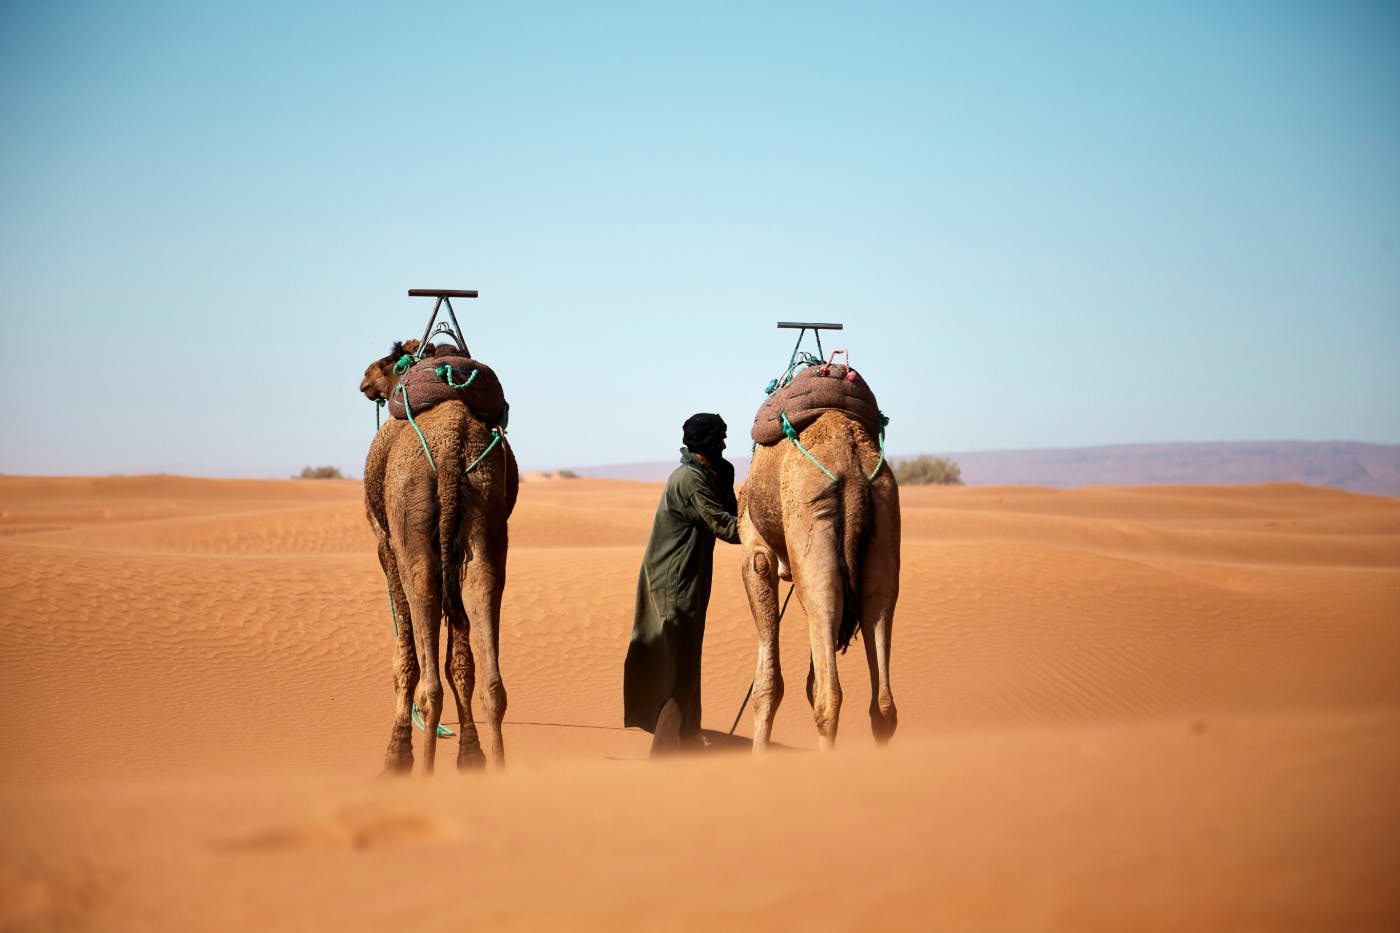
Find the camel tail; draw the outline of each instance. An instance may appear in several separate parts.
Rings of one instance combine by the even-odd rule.
[[[437,494],[439,509],[438,524],[442,607],[449,624],[466,624],[466,613],[461,594],[461,571],[464,561],[464,543],[461,532],[463,504],[461,500],[466,480],[463,470],[465,444],[470,432],[469,417],[464,413],[460,429],[453,432],[452,441],[437,457]]]
[[[858,453],[852,444],[850,459],[839,483],[841,500],[838,510],[839,561],[843,592],[842,614],[836,641],[836,648],[844,654],[859,627],[859,614],[860,604],[858,575],[872,523],[873,500],[870,485],[863,473]]]

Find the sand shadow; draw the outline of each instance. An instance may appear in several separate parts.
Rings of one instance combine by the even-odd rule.
[[[682,752],[699,754],[744,752],[751,753],[753,748],[753,739],[748,736],[737,735],[715,730],[701,729],[702,745],[686,747]],[[768,746],[768,751],[805,751],[794,747],[785,745],[770,739]]]

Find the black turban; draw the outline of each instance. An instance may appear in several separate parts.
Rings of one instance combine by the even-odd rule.
[[[686,420],[683,426],[683,444],[692,452],[718,457],[723,449],[727,426],[724,421],[718,414],[704,413],[697,413]]]

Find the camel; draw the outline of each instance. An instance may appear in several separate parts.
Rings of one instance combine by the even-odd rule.
[[[898,723],[889,681],[891,622],[898,594],[901,530],[897,483],[888,465],[883,465],[877,440],[863,423],[841,411],[826,411],[800,431],[797,439],[821,467],[788,440],[757,446],[739,504],[739,528],[743,557],[742,577],[760,640],[754,687],[754,752],[762,752],[770,741],[773,719],[784,692],[779,660],[778,575],[791,578],[808,617],[811,654],[807,687],[822,750],[834,747],[842,698],[836,663],[837,650],[843,651],[859,627],[871,678],[870,719],[877,744],[887,744]]]
[[[393,671],[396,705],[385,768],[388,773],[412,771],[412,710],[416,703],[424,719],[423,773],[432,773],[444,691],[437,667],[440,623],[447,618],[446,676],[456,699],[460,733],[457,764],[460,770],[483,766],[486,760],[471,709],[474,686],[480,677],[489,754],[496,768],[505,763],[501,724],[508,703],[498,664],[499,611],[506,577],[507,523],[518,494],[518,468],[508,443],[461,401],[445,401],[413,416],[423,440],[407,421],[389,418],[376,434],[367,456],[364,476],[367,517],[378,538],[378,556],[387,580],[398,633]],[[418,341],[396,343],[391,353],[367,367],[360,390],[373,401],[388,400],[398,383],[395,364],[418,349]],[[482,456],[499,436],[498,448]],[[461,353],[448,348],[432,354]]]

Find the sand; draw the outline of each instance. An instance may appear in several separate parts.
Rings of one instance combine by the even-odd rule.
[[[357,481],[209,481],[161,477],[0,479],[0,930],[127,930],[571,928],[1395,930],[1400,921],[1400,501],[1300,486],[1102,488],[906,488],[904,562],[891,668],[901,727],[888,749],[873,746],[866,710],[870,692],[859,645],[840,661],[846,699],[837,751],[820,755],[801,686],[806,666],[806,621],[795,599],[783,629],[783,667],[790,687],[774,730],[780,749],[760,759],[748,754],[749,717],[724,741],[752,675],[756,645],[738,575],[739,549],[720,545],[705,657],[705,727],[715,734],[712,750],[663,763],[646,760],[649,735],[620,728],[620,686],[636,573],[660,485],[596,480],[526,482],[513,523],[501,642],[508,701],[505,771],[457,774],[453,739],[445,740],[434,777],[379,778],[390,723],[392,624]]]

